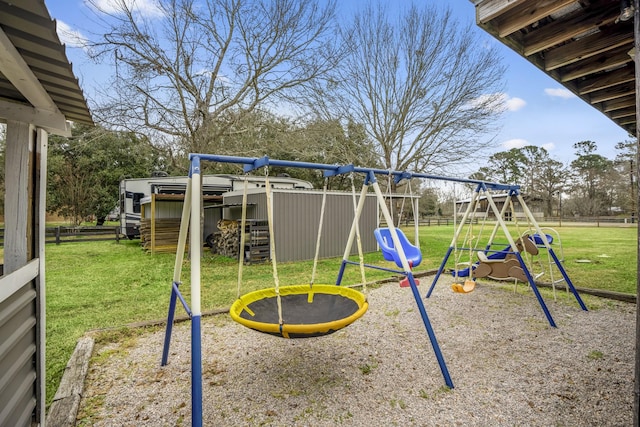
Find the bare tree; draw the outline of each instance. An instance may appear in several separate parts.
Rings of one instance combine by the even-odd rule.
[[[297,89],[323,75],[334,65],[336,53],[334,31],[334,1],[323,2],[288,0],[157,0],[155,14],[145,15],[135,8],[136,2],[128,0],[113,0],[108,9],[100,8],[98,0],[90,0],[107,28],[92,44],[91,49],[96,58],[113,62],[117,71],[113,84],[104,94],[108,100],[98,112],[103,122],[151,135],[157,144],[162,141],[185,152],[216,152],[219,138],[233,128],[237,121],[260,106],[268,108],[295,100]]]
[[[353,22],[341,30],[341,41],[348,51],[348,57],[336,66],[335,75],[327,85],[316,88],[315,113],[329,116],[337,114],[363,124],[376,147],[376,153],[384,167],[402,170],[429,171],[443,171],[453,163],[476,157],[478,152],[489,144],[483,135],[491,130],[501,112],[503,66],[495,50],[480,43],[472,25],[462,25],[451,17],[451,11],[428,6],[418,7],[414,5],[399,13],[396,21],[382,4],[367,7],[361,12],[356,14]]]

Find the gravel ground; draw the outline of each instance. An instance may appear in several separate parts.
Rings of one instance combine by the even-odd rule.
[[[431,298],[424,302],[456,388],[447,389],[410,290],[392,283],[368,291],[369,312],[356,323],[330,336],[303,340],[287,340],[257,333],[232,322],[226,315],[203,319],[203,419],[206,426],[245,426],[264,425],[287,426],[376,426],[380,425],[445,426],[632,426],[635,325],[635,305],[592,299],[590,312],[581,311],[574,299],[557,302],[546,300],[559,328],[550,328],[533,294],[521,285],[517,293],[496,285],[481,284],[470,294],[454,294],[449,287],[450,279],[442,277]],[[79,417],[81,425],[112,426],[159,426],[190,425],[190,323],[175,326],[168,367],[159,367],[164,330],[150,331],[115,344],[96,347],[87,380]],[[424,294],[431,280],[425,277],[420,293]]]

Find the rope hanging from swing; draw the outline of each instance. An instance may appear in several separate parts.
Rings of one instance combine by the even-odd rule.
[[[320,240],[326,202],[327,186],[325,181],[314,263],[310,284],[284,286],[280,287],[277,266],[273,214],[273,200],[268,175],[268,169],[265,167],[265,195],[270,237],[270,250],[274,287],[251,292],[239,297],[233,304],[230,310],[231,318],[242,325],[257,331],[285,338],[301,338],[316,337],[330,334],[352,323],[363,315],[369,309],[365,295],[354,289],[336,285],[314,284],[320,247]],[[242,275],[242,261],[239,265],[239,277]],[[247,199],[243,196],[243,205]]]
[[[470,222],[462,245],[463,247],[459,249],[459,253],[455,254],[454,278],[454,282],[451,287],[454,292],[459,293],[470,293],[475,289],[476,283],[473,277],[474,264],[473,263],[473,254],[477,251],[477,247],[484,227],[484,220],[481,226],[478,236],[474,236],[473,223],[477,218],[477,214],[480,201],[476,193],[476,197],[472,197],[471,202],[475,204],[473,207],[472,216],[469,220]],[[459,283],[458,278],[461,276],[458,268],[463,250],[468,250],[469,256],[468,266],[465,274],[466,278],[463,283]],[[486,219],[486,211],[485,213],[485,221]],[[456,248],[456,252],[458,252],[458,248]]]

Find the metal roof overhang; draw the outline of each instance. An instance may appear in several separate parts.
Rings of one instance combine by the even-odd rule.
[[[634,29],[633,16],[627,20],[621,20],[621,2],[617,0],[471,0],[476,9],[476,21],[479,26],[609,118],[630,134],[636,135],[636,109],[634,51]]]
[[[89,124],[93,122],[82,91],[66,56],[65,49],[56,32],[56,23],[51,18],[43,0],[0,0],[0,121],[12,120],[30,123],[42,128],[51,133],[70,136],[70,127],[67,121]]]

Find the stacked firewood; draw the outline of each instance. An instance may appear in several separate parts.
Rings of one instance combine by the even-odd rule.
[[[218,221],[217,225],[219,232],[214,234],[214,240],[212,248],[213,252],[221,255],[236,258],[238,257],[238,253],[240,236],[240,223],[237,221],[223,219]]]
[[[144,250],[159,253],[175,253],[177,245],[181,222],[180,218],[156,218],[154,225],[149,218],[142,218],[140,225],[140,234],[142,245]]]

